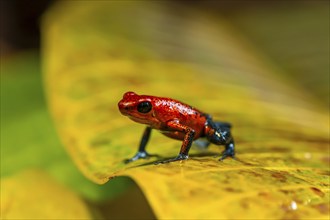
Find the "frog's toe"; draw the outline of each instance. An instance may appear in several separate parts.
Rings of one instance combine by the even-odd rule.
[[[140,151],[138,152],[137,152],[135,156],[129,159],[125,159],[124,162],[126,164],[127,164],[134,161],[141,159],[147,159],[151,157],[159,157],[159,155],[157,154],[150,154],[145,151]]]
[[[141,157],[137,157],[135,155],[134,157],[127,159],[126,158],[123,162],[126,164],[133,162],[139,159],[141,159]]]
[[[125,159],[124,162],[125,163],[127,164],[128,163],[141,159],[146,159],[150,157],[151,155],[149,154],[145,151],[140,151],[136,153],[135,156],[129,159]]]
[[[127,164],[134,161],[133,158],[129,158],[131,159],[125,159],[122,161],[126,164]]]
[[[168,163],[178,161],[186,160],[188,159],[188,155],[182,154],[180,153],[177,157],[166,160],[160,161],[158,161],[154,163],[155,165],[160,164]]]
[[[235,159],[235,151],[234,153],[233,149],[228,149],[224,151],[221,156],[219,160],[219,161],[223,161],[224,159],[228,157],[233,157],[231,158]]]

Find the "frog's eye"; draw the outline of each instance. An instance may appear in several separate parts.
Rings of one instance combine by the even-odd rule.
[[[143,113],[147,113],[152,109],[152,105],[149,101],[145,101],[140,103],[139,103],[137,107],[138,112]]]

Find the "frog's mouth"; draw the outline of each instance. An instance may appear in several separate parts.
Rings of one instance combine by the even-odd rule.
[[[149,124],[149,121],[145,119],[141,118],[137,118],[129,115],[127,115],[131,120],[136,122],[139,123],[145,124]]]
[[[130,116],[129,115],[128,111],[126,111],[123,109],[119,109],[119,111],[120,111],[122,115],[126,116]]]
[[[130,113],[134,107],[135,106],[131,103],[128,103],[123,100],[121,100],[118,104],[119,111],[125,116],[130,116]]]

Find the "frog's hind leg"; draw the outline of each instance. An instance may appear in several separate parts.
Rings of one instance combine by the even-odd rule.
[[[225,149],[222,153],[220,160],[222,160],[229,156],[234,158],[235,154],[235,147],[234,140],[231,134],[230,130],[231,126],[229,123],[223,122],[215,122],[211,121],[208,123],[209,129],[206,135],[207,139],[212,143],[218,145],[225,145]]]

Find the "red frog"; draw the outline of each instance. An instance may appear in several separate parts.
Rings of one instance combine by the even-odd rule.
[[[183,141],[178,157],[158,162],[159,163],[164,163],[188,159],[188,153],[194,140],[205,137],[208,141],[207,146],[211,143],[218,145],[224,145],[225,149],[222,154],[221,158],[218,160],[222,160],[229,156],[234,158],[235,152],[234,145],[234,141],[230,131],[231,126],[229,123],[213,121],[210,115],[204,113],[195,108],[174,99],[160,97],[145,95],[139,95],[133,92],[127,92],[123,95],[123,99],[118,104],[120,112],[134,121],[146,125],[138,150],[135,156],[127,160],[126,163],[128,163],[143,158],[147,158],[154,155],[148,154],[145,149],[151,133],[152,129],[158,130],[163,134],[168,137]]]

